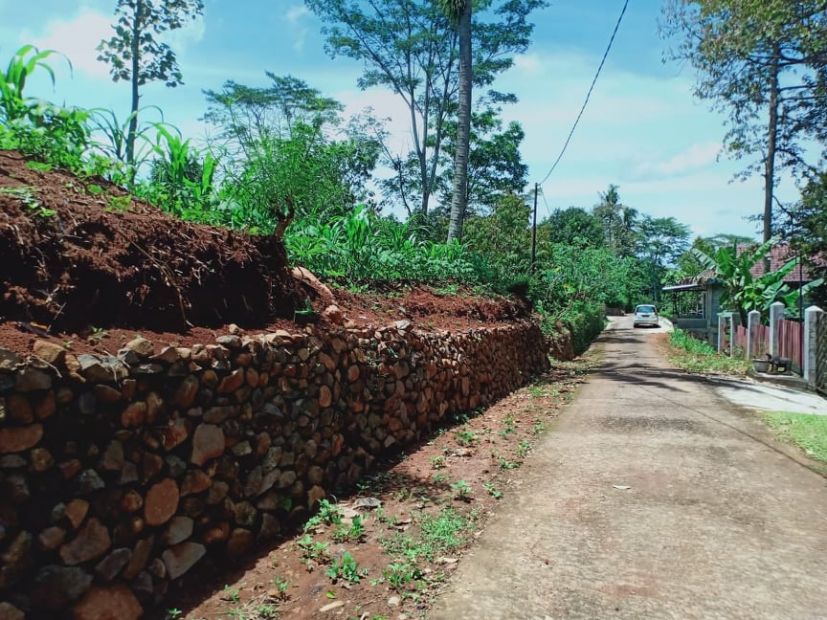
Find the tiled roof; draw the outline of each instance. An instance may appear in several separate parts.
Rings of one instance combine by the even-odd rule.
[[[795,250],[786,244],[780,244],[773,247],[770,252],[770,271],[773,272],[779,270],[788,262],[796,257]],[[807,282],[814,279],[806,264],[802,263],[800,270],[798,266],[784,278],[784,282]],[[752,267],[751,272],[754,278],[760,278],[764,273],[764,261],[760,260]],[[741,244],[738,248],[739,254],[749,247]]]

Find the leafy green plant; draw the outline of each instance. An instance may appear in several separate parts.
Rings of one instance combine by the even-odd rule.
[[[361,541],[365,535],[365,528],[362,520],[360,516],[356,515],[353,518],[349,527],[343,523],[339,523],[334,530],[333,537],[336,542],[354,541],[355,542]]]
[[[331,525],[339,525],[342,521],[342,512],[339,506],[323,498],[319,503],[318,513],[307,521],[304,527],[305,532],[315,528],[322,524]]]
[[[454,498],[464,501],[468,501],[472,498],[473,492],[471,486],[464,480],[460,480],[451,484],[451,488],[454,493]]]
[[[388,565],[382,574],[392,589],[398,590],[402,590],[411,583],[422,578],[423,573],[416,565],[409,562],[393,562]]]
[[[500,432],[500,437],[506,438],[510,435],[516,432],[517,428],[515,418],[510,414],[505,417],[504,423],[504,428]]]
[[[302,557],[307,560],[321,561],[322,563],[326,563],[329,559],[328,550],[329,546],[326,542],[314,541],[310,534],[306,534],[296,542],[302,551]]]
[[[441,469],[446,467],[446,460],[444,456],[438,455],[430,458],[430,462],[433,469]]]
[[[326,575],[335,583],[339,580],[344,580],[353,583],[359,583],[363,577],[367,575],[367,569],[360,569],[357,562],[349,552],[345,551],[341,556],[333,561],[326,571]]]
[[[477,442],[477,437],[475,433],[469,429],[465,428],[454,433],[454,437],[457,442],[458,443],[463,446],[470,446]]]
[[[517,449],[517,453],[520,458],[524,458],[528,453],[531,449],[530,443],[526,440],[521,440],[518,445]]]
[[[517,462],[509,460],[504,457],[498,457],[498,466],[503,470],[511,470],[519,468],[520,464]]]
[[[489,482],[484,482],[483,486],[488,493],[495,499],[499,500],[503,497],[503,493],[497,489],[493,483]]]

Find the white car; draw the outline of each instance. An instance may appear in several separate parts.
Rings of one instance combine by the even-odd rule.
[[[654,305],[646,304],[636,306],[634,313],[634,320],[633,324],[635,328],[646,325],[649,326],[659,326],[659,319],[656,307]]]

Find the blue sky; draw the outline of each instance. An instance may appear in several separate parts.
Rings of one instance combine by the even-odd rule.
[[[753,235],[757,226],[744,217],[760,212],[763,198],[762,181],[757,176],[745,182],[731,180],[742,164],[717,157],[724,132],[723,119],[690,95],[694,78],[691,68],[661,61],[666,45],[658,36],[659,0],[632,0],[598,85],[566,155],[543,189],[549,207],[592,206],[609,183],[619,184],[623,202],[655,216],[673,216],[690,225],[696,234],[735,233]],[[244,83],[265,84],[264,71],[298,76],[328,95],[338,98],[354,113],[369,105],[382,117],[391,117],[392,144],[401,151],[410,140],[403,108],[391,92],[379,90],[360,92],[355,84],[361,67],[348,59],[331,59],[325,54],[319,23],[299,0],[206,0],[205,18],[175,34],[171,41],[178,54],[186,85],[172,90],[154,84],[145,88],[143,104],[161,106],[167,119],[195,139],[205,134],[199,119],[205,109],[202,89],[217,88],[228,78]],[[533,45],[498,82],[497,87],[517,93],[520,102],[507,108],[505,118],[522,122],[527,134],[522,153],[530,168],[530,181],[541,180],[555,159],[582,102],[621,7],[623,0],[553,0],[551,6],[535,15],[536,29]],[[74,74],[62,71],[55,91],[45,80],[32,84],[35,94],[72,105],[115,108],[122,117],[128,112],[128,85],[110,82],[106,66],[96,61],[95,45],[109,32],[115,0],[0,0],[0,56],[7,57],[18,45],[29,42],[63,51],[74,63]],[[778,195],[783,200],[796,198],[795,185],[784,179]],[[541,200],[540,216],[547,211]]]

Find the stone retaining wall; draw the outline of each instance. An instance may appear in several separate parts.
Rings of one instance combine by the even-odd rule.
[[[163,598],[170,581],[181,577],[207,555],[222,559],[241,556],[258,542],[278,537],[283,524],[303,518],[325,494],[351,487],[378,456],[426,436],[445,415],[486,405],[524,384],[531,375],[547,369],[546,344],[538,327],[530,322],[454,333],[418,331],[404,320],[389,328],[331,332],[273,333],[252,337],[229,334],[204,347],[158,347],[139,336],[115,356],[71,355],[61,346],[39,340],[28,360],[0,348],[0,620],[57,616],[71,611],[79,620],[103,617],[134,618]]]

